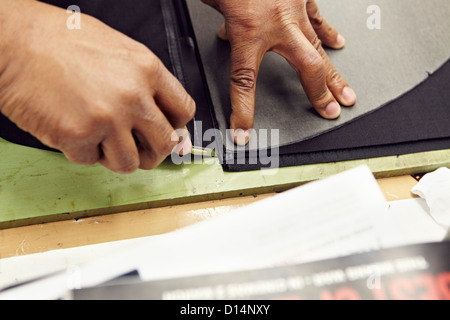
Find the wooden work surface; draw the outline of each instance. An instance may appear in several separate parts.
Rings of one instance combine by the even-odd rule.
[[[0,258],[120,240],[163,234],[223,213],[305,183],[330,176],[360,165],[367,165],[377,178],[386,197],[390,201],[411,198],[410,190],[416,183],[411,174],[425,173],[443,166],[450,167],[450,150],[444,150],[401,156],[284,168],[263,173],[259,171],[235,173],[225,173],[216,158],[205,159],[199,164],[186,164],[176,166],[167,161],[153,171],[140,171],[128,176],[117,175],[98,165],[85,167],[69,163],[62,154],[28,148],[12,144],[0,139]]]
[[[4,258],[35,253],[39,253],[57,249],[69,248],[101,243],[156,235],[166,233],[190,225],[268,197],[272,197],[273,193],[248,196],[157,208],[78,219],[27,226],[0,230],[0,258]],[[407,199],[414,197],[410,191],[418,182],[411,176],[401,176],[397,177],[378,179],[380,187],[388,201],[393,201]]]

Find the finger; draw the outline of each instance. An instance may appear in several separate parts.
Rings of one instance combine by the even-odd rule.
[[[90,166],[98,162],[101,155],[99,144],[102,138],[91,131],[89,127],[84,129],[77,127],[76,128],[72,127],[68,124],[62,125],[57,123],[57,127],[53,127],[50,134],[48,134],[41,138],[41,141],[45,144],[53,148],[61,151],[66,157],[70,161],[78,164]]]
[[[155,105],[149,106],[147,114],[142,116],[137,119],[134,129],[134,133],[139,141],[139,147],[138,149],[140,161],[139,167],[142,169],[149,170],[156,167],[169,155],[173,152],[178,143],[179,139],[173,139],[173,134],[175,130],[160,109]]]
[[[258,45],[254,45],[250,42],[241,42],[232,46],[230,66],[230,95],[232,108],[232,112],[230,120],[230,125],[233,138],[236,144],[243,145],[247,144],[251,135],[251,128],[253,130],[255,106],[256,82],[260,65],[265,53]]]
[[[69,161],[79,164],[89,166],[93,165],[99,161],[101,153],[100,148],[98,144],[86,144],[81,146],[64,150],[64,149],[61,150]]]
[[[226,27],[226,26],[225,22],[219,29],[217,34],[219,38],[225,41],[228,41],[229,39]]]
[[[195,114],[196,110],[196,105],[194,101],[182,85],[160,62],[159,69],[157,73],[158,79],[155,95],[155,99],[156,103],[174,128],[184,128],[189,121],[191,121]]]
[[[112,171],[122,174],[130,174],[137,170],[139,166],[139,156],[137,147],[130,129],[129,131],[124,129],[120,132],[115,133],[108,137],[102,142],[101,146],[103,153],[103,155],[99,162],[104,166]]]
[[[339,117],[341,110],[339,105],[327,85],[327,79],[326,66],[322,57],[316,49],[300,30],[296,28],[291,31],[287,40],[282,42],[281,44],[274,48],[274,51],[284,56],[291,65],[297,72],[305,92],[312,105],[321,116],[327,119],[334,119]]]
[[[342,49],[345,45],[345,41],[344,37],[337,32],[323,17],[315,1],[313,0],[308,0],[306,6],[307,11],[310,22],[317,35],[324,45],[334,49]]]
[[[353,106],[356,102],[357,98],[355,93],[351,87],[339,73],[336,69],[323,48],[317,34],[312,26],[306,22],[301,26],[303,26],[302,30],[304,34],[314,47],[318,51],[322,58],[325,63],[327,85],[329,89],[332,93],[335,98],[339,101],[341,105],[348,106]]]

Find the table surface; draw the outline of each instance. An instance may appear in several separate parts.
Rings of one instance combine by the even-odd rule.
[[[276,193],[266,193],[253,196],[246,196],[210,201],[125,212],[94,217],[68,220],[0,230],[0,259],[10,257],[29,254],[46,252],[52,250],[77,247],[81,246],[162,234],[199,222],[274,195]],[[414,198],[411,190],[418,182],[413,176],[405,175],[396,177],[377,179],[379,185],[388,201],[394,201]]]
[[[75,219],[82,220],[89,217],[187,204],[247,196],[266,194],[283,191],[296,186],[333,175],[361,165],[367,165],[377,178],[383,178],[429,172],[443,166],[450,166],[450,150],[442,150],[406,155],[282,168],[270,170],[233,173],[224,171],[217,158],[205,158],[198,163],[175,165],[168,160],[152,171],[139,170],[132,175],[117,175],[99,165],[85,167],[71,163],[61,154],[19,146],[0,140],[0,229]]]

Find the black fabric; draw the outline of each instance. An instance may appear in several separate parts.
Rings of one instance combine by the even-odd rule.
[[[397,156],[422,152],[450,149],[450,138],[444,138],[440,139],[434,139],[408,142],[393,144],[372,146],[346,149],[341,149],[313,152],[285,154],[280,154],[277,159],[279,168],[285,167],[325,163],[331,163],[345,161],[367,159],[391,156]],[[256,170],[272,168],[275,162],[270,156],[270,151],[267,157],[263,158],[264,162],[262,164],[258,159],[254,160],[248,157],[242,162],[238,158],[231,162],[223,164],[224,171],[233,172],[253,171]]]
[[[174,66],[174,74],[181,82],[187,91],[195,100],[197,109],[193,120],[187,126],[193,141],[196,146],[204,147],[211,143],[202,139],[206,130],[217,127],[214,111],[201,60],[196,41],[194,32],[187,9],[185,0],[175,0],[169,1],[161,0],[170,55]],[[195,125],[201,122],[201,127]]]
[[[368,115],[337,129],[331,134],[325,134],[309,140],[290,146],[284,147],[281,153],[313,152],[334,149],[340,149],[379,145],[383,145],[387,143],[398,143],[431,139],[450,137],[450,62],[447,62],[424,82],[411,91],[394,101]]]
[[[450,148],[450,65],[448,61],[443,67],[415,89],[393,102],[374,112],[340,128],[306,141],[289,146],[281,147],[279,161],[281,167],[307,164],[331,162],[404,154]],[[83,13],[89,14],[98,18],[113,28],[148,46],[177,77],[197,102],[197,113],[194,120],[203,122],[201,132],[194,130],[193,121],[188,126],[191,133],[201,135],[209,128],[217,128],[200,57],[197,48],[194,34],[185,5],[184,0],[143,0],[129,1],[113,0],[50,0],[45,2],[66,8],[72,5],[78,5]],[[19,129],[0,113],[0,137],[15,143],[43,149],[48,149],[35,138]],[[253,166],[251,159],[247,159],[246,164],[222,164],[225,171],[240,171],[255,170],[265,166],[259,163]],[[211,143],[197,138],[201,146]]]
[[[279,155],[280,167],[352,160],[401,155],[436,150],[450,149],[450,60],[448,62],[417,87],[396,100],[370,114],[363,117],[333,131],[299,143],[279,148]],[[253,164],[255,160],[247,157],[244,164],[237,164],[237,158],[234,164],[224,164],[226,171],[241,171],[256,170],[265,166],[261,163]]]
[[[82,13],[95,17],[114,29],[121,32],[142,43],[155,53],[163,62],[169,70],[173,69],[168,47],[161,5],[161,0],[135,0],[131,1],[117,0],[44,0],[43,2],[65,9],[72,5],[76,5],[80,7]]]

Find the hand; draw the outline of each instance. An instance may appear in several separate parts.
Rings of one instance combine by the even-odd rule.
[[[173,132],[182,130],[195,114],[195,103],[177,80],[148,48],[112,29],[90,16],[81,15],[82,29],[70,31],[66,26],[67,12],[61,9],[35,1],[17,1],[9,1],[0,12],[0,58],[5,63],[0,63],[0,110],[21,128],[31,133],[48,146],[62,151],[70,161],[88,166],[98,162],[113,171],[120,173],[131,173],[139,168],[146,169],[156,168],[171,152],[187,153],[192,146],[189,139],[184,139],[184,147],[177,139],[173,139]]]
[[[246,144],[249,139],[254,122],[256,81],[260,65],[266,52],[273,51],[283,56],[297,72],[306,94],[312,105],[321,116],[327,119],[334,119],[339,117],[341,110],[340,105],[347,106],[355,105],[356,95],[352,89],[336,70],[322,47],[322,43],[331,48],[340,49],[344,47],[346,40],[322,17],[314,0],[202,0],[222,13],[225,18],[225,23],[219,30],[219,37],[230,41],[231,47],[230,86],[231,102],[233,111],[230,119],[231,127],[235,133],[234,139],[237,144]]]

